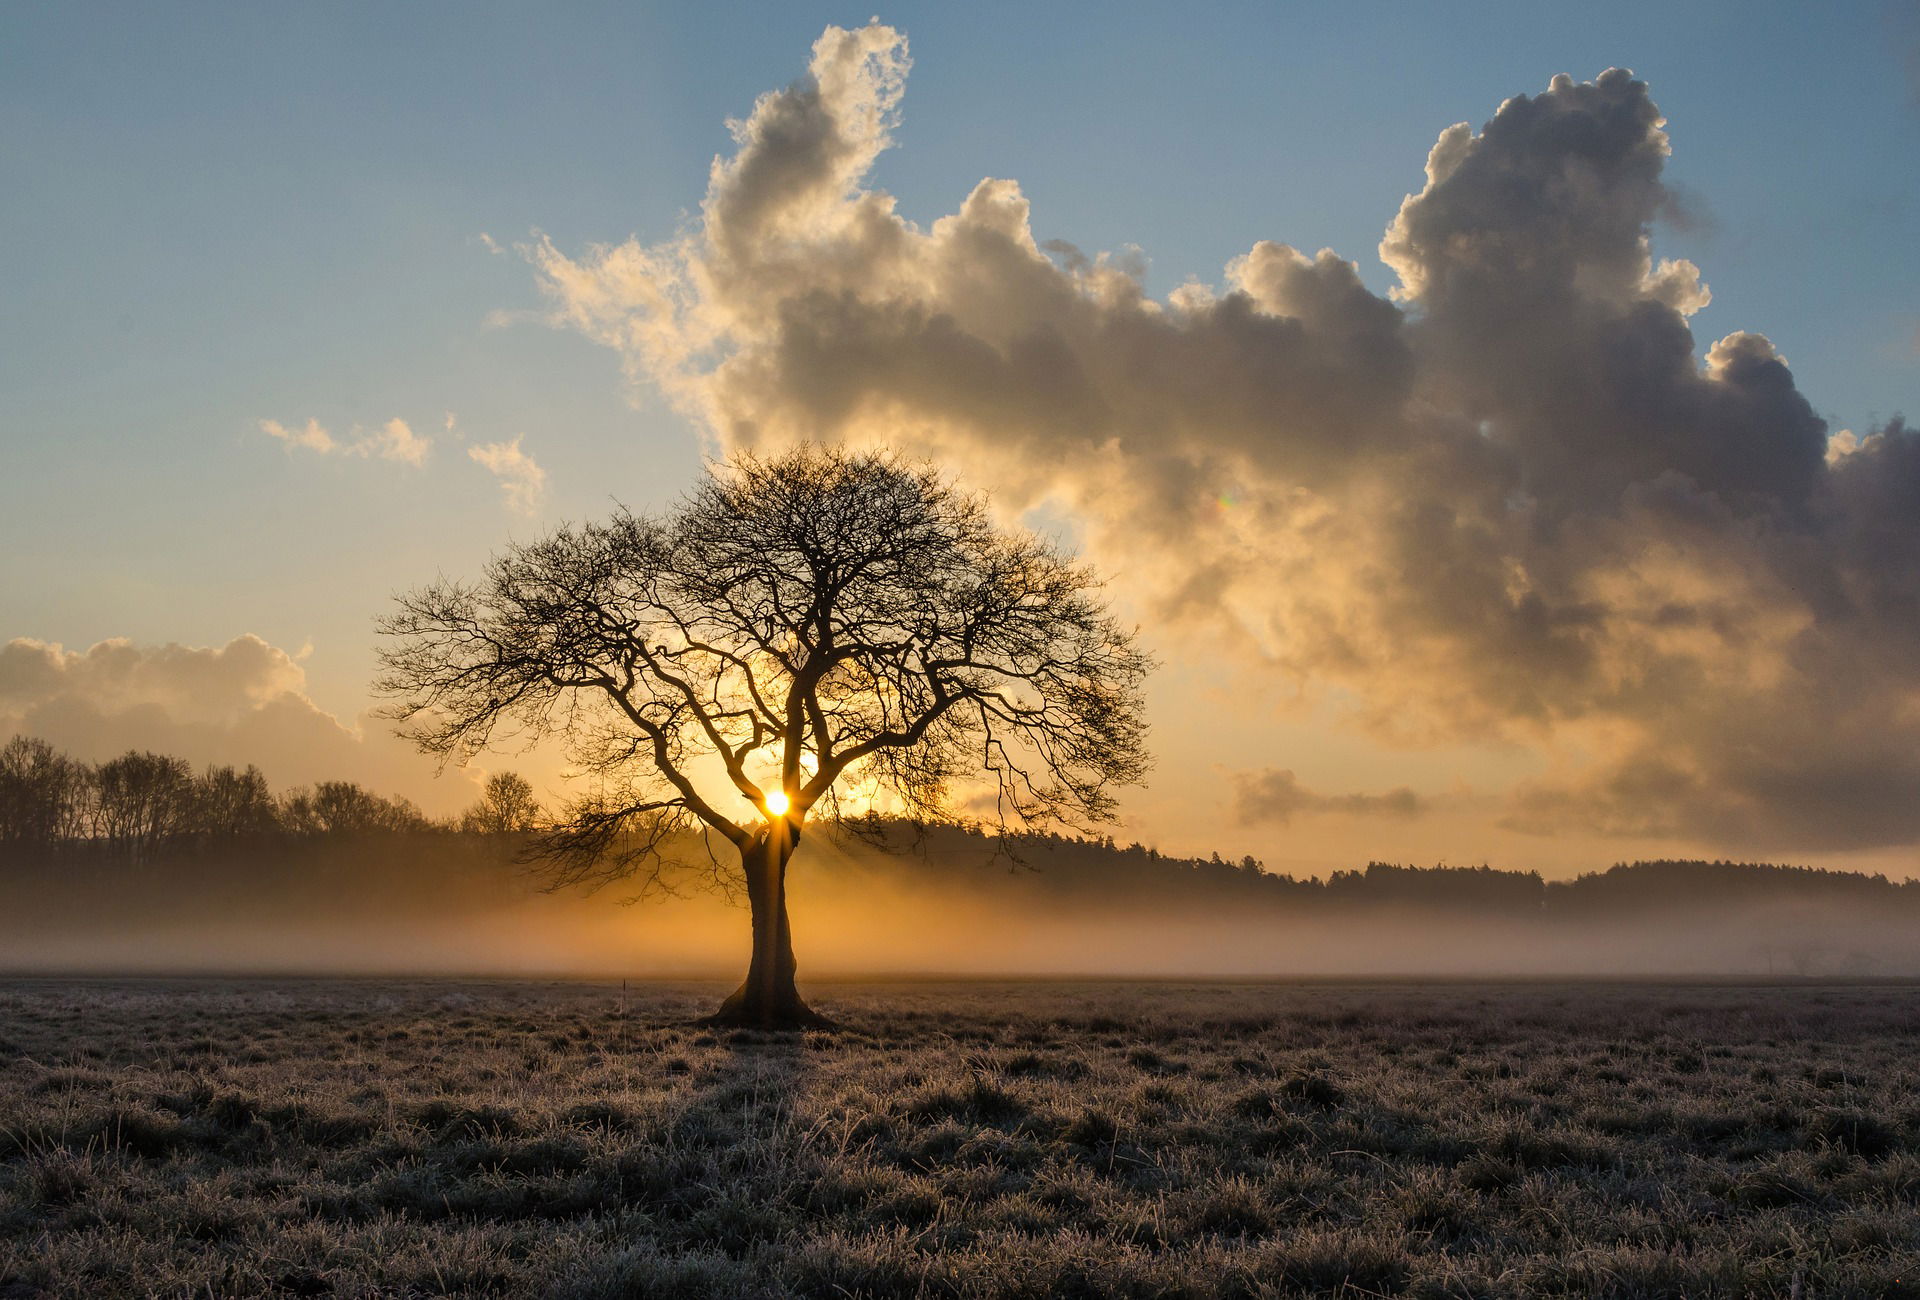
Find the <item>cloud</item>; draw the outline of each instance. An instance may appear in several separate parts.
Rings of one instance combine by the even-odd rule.
[[[1235,820],[1246,825],[1267,824],[1288,825],[1295,816],[1328,813],[1362,817],[1416,818],[1426,811],[1426,803],[1409,787],[1399,787],[1381,794],[1356,793],[1327,795],[1302,787],[1291,770],[1269,769],[1253,773],[1233,774]]]
[[[309,419],[305,426],[299,429],[289,429],[277,421],[268,419],[258,422],[261,431],[279,440],[290,449],[297,447],[324,454],[334,451],[337,445],[332,435],[315,420]]]
[[[124,639],[103,640],[83,652],[21,637],[0,645],[0,738],[21,734],[37,736],[83,760],[99,762],[134,748],[180,755],[194,764],[258,764],[279,787],[332,779],[354,779],[382,792],[407,794],[435,811],[450,811],[472,799],[474,779],[466,773],[435,781],[431,764],[369,717],[349,726],[317,706],[307,695],[305,671],[296,657],[249,633],[219,647],[143,646]]]
[[[520,514],[532,516],[537,513],[545,495],[546,473],[521,446],[521,437],[516,436],[512,441],[477,445],[469,449],[469,456],[488,470],[500,481],[504,498],[509,508]]]
[[[416,432],[408,422],[395,416],[373,432],[359,432],[349,441],[339,440],[312,418],[302,428],[292,429],[272,419],[259,421],[261,431],[282,442],[289,450],[300,448],[323,456],[336,454],[396,462],[416,468],[424,467],[434,439]],[[507,505],[518,514],[536,515],[545,496],[546,472],[522,447],[520,436],[509,441],[476,445],[468,448],[468,456],[491,472],[501,484]],[[454,412],[444,412],[442,427],[447,438],[464,440]]]
[[[360,434],[349,442],[341,442],[311,417],[303,428],[291,430],[276,420],[267,419],[259,422],[261,431],[281,441],[288,449],[299,448],[324,455],[337,453],[365,458],[378,458],[407,464],[417,468],[423,465],[431,446],[431,439],[416,434],[405,421],[396,417],[390,420],[377,431]]]
[[[563,252],[543,238],[527,249],[558,321],[603,343],[725,448],[815,439],[899,445],[948,462],[1014,513],[1042,506],[1076,515],[1091,554],[1151,616],[1157,633],[1205,652],[1233,644],[1319,697],[1353,701],[1354,721],[1394,745],[1490,740],[1536,747],[1551,774],[1515,792],[1511,823],[1542,831],[1579,825],[1731,843],[1765,834],[1802,848],[1920,842],[1920,681],[1920,434],[1897,419],[1837,450],[1779,352],[1758,332],[1697,341],[1688,321],[1710,298],[1695,265],[1653,256],[1652,229],[1675,210],[1664,121],[1646,85],[1621,68],[1507,99],[1484,125],[1445,128],[1378,249],[1398,283],[1382,297],[1339,254],[1259,241],[1209,285],[1192,280],[1162,302],[1144,290],[1140,259],[1033,239],[1029,201],[1014,180],[982,179],[953,213],[922,227],[902,217],[868,171],[895,131],[909,62],[904,37],[879,24],[822,35],[805,78],[760,98],[712,169],[698,224],[674,239]]]
[[[430,440],[415,434],[406,422],[397,417],[388,421],[379,431],[360,440],[349,450],[354,454],[365,457],[372,456],[420,467],[424,462],[430,447]]]
[[[58,645],[18,637],[0,647],[0,716],[20,717],[56,698],[83,698],[102,712],[121,713],[142,706],[155,706],[175,716],[227,726],[281,696],[301,694],[305,684],[304,670],[293,657],[250,634],[217,648],[188,647],[175,644],[143,648],[123,639],[103,640],[84,652],[68,652]]]

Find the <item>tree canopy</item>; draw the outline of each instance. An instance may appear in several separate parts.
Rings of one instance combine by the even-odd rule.
[[[571,810],[575,835],[611,843],[613,828],[706,826],[739,846],[750,842],[776,791],[797,820],[821,803],[840,812],[850,795],[933,820],[965,807],[1014,828],[1103,822],[1113,811],[1112,785],[1141,780],[1147,767],[1139,686],[1150,662],[1104,608],[1093,573],[1033,534],[997,529],[982,498],[955,489],[933,469],[886,455],[805,447],[775,458],[739,456],[707,477],[676,509],[657,519],[621,509],[609,521],[572,526],[497,556],[479,584],[442,581],[408,594],[381,627],[391,640],[379,689],[401,701],[392,711],[410,737],[431,753],[467,758],[498,738],[560,736],[596,789]],[[957,781],[984,775],[991,798],[957,806]]]
[[[1113,815],[1113,786],[1141,781],[1148,767],[1140,686],[1151,661],[1107,610],[1094,573],[1034,533],[997,526],[984,498],[957,488],[932,467],[884,453],[804,446],[773,456],[740,455],[712,469],[673,509],[655,517],[620,509],[609,521],[574,525],[496,555],[479,583],[443,580],[404,595],[384,622],[383,689],[406,736],[443,758],[465,758],[500,740],[560,737],[590,786],[541,840],[556,880],[593,884],[659,868],[666,837],[685,829],[710,830],[739,849],[752,894],[754,855],[785,861],[810,814],[883,809],[926,821],[973,814],[1009,830],[1092,825]]]

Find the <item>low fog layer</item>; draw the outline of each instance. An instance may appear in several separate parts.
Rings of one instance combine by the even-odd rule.
[[[1920,887],[1834,873],[1785,873],[1685,864],[1626,869],[1567,886],[1512,872],[1404,872],[1378,867],[1323,883],[1285,881],[1246,866],[1164,859],[1143,850],[1061,841],[1030,849],[1025,867],[992,858],[988,841],[950,834],[918,854],[894,855],[822,834],[811,837],[793,866],[791,902],[802,979],[900,975],[1393,976],[1920,976]],[[622,905],[634,890],[616,886],[596,895],[548,894],[511,858],[510,837],[423,834],[374,836],[131,861],[89,854],[0,865],[0,945],[8,970],[31,972],[228,972],[738,976],[748,956],[748,915],[686,874],[679,894]]]

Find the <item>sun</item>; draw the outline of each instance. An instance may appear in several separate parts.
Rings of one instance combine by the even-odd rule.
[[[785,816],[790,806],[790,799],[784,791],[776,789],[766,794],[764,801],[764,806],[769,813],[775,816]]]

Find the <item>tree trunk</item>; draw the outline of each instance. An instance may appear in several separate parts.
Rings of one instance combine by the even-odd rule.
[[[810,1009],[798,994],[795,979],[796,967],[786,904],[785,873],[799,835],[789,822],[780,822],[757,838],[741,855],[751,913],[753,944],[748,976],[707,1022],[715,1026],[772,1029],[830,1028],[832,1023]]]

